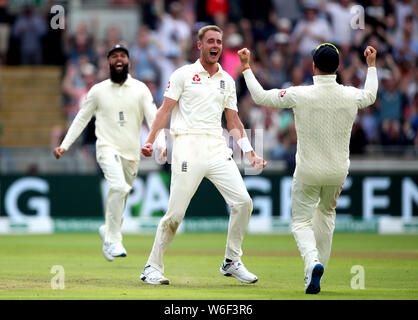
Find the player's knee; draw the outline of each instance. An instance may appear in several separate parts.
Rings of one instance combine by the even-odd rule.
[[[166,218],[168,217],[163,217],[161,220],[161,227],[164,232],[175,233],[176,233],[177,229],[181,222],[179,219],[176,219],[172,217]]]
[[[251,197],[247,194],[240,199],[238,205],[236,205],[240,207],[244,210],[251,213],[253,209],[253,203]]]
[[[317,208],[320,214],[324,215],[325,216],[331,217],[335,215],[335,208],[333,206],[329,205],[325,205],[321,203],[320,203]]]
[[[245,199],[245,206],[247,207],[250,212],[252,212],[253,208],[253,202],[250,196],[248,194],[247,197]]]
[[[124,183],[121,183],[117,184],[112,184],[110,187],[110,191],[114,193],[118,193],[124,195],[129,194],[131,190],[131,188],[128,184]]]
[[[312,226],[312,218],[305,217],[301,216],[297,217],[296,216],[292,216],[291,231],[293,233],[302,230],[310,229]]]

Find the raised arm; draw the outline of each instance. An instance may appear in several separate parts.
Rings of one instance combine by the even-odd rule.
[[[156,113],[156,115],[151,127],[150,132],[142,149],[142,154],[147,157],[152,156],[153,150],[153,144],[155,141],[157,136],[167,123],[170,117],[172,111],[176,105],[177,101],[170,98],[165,97],[162,105]]]
[[[278,89],[264,90],[260,84],[257,80],[250,67],[250,51],[245,48],[238,51],[245,81],[251,95],[255,103],[259,105],[267,106],[279,108],[290,108],[295,106],[295,99],[293,93],[289,90],[280,90]]]
[[[366,61],[368,66],[368,69],[364,89],[358,91],[357,99],[359,108],[363,108],[373,104],[375,102],[378,88],[378,83],[377,70],[375,65],[377,52],[373,47],[367,46],[364,52],[364,56],[366,57]]]

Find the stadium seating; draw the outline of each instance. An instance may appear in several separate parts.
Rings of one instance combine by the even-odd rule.
[[[49,146],[50,142],[51,130],[53,126],[65,124],[66,120],[61,107],[61,67],[39,66],[5,66],[0,69],[0,121],[2,125],[2,132],[1,145],[5,147],[10,146]]]

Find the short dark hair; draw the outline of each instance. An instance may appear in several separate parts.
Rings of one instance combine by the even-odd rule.
[[[334,45],[330,43],[322,43],[312,51],[312,55],[315,66],[321,71],[325,73],[335,73],[338,68],[339,64],[339,52],[338,48]]]

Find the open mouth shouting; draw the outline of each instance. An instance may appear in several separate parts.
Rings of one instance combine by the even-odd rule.
[[[116,71],[122,71],[124,67],[123,63],[121,62],[119,62],[115,64],[115,67]]]
[[[210,57],[215,58],[217,58],[219,55],[219,50],[217,49],[213,49],[209,51],[209,53]]]

